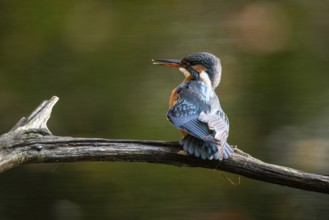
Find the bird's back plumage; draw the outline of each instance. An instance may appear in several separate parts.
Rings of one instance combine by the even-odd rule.
[[[212,87],[201,81],[191,80],[181,83],[175,90],[174,95],[177,100],[175,101],[168,111],[167,116],[173,125],[185,133],[187,133],[180,142],[183,146],[184,150],[198,157],[211,159],[215,158],[221,160],[228,157],[232,154],[233,150],[226,141],[229,130],[229,123],[227,118],[221,107],[217,96]]]

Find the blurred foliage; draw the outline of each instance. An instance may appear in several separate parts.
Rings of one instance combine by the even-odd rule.
[[[184,77],[176,71],[151,65],[151,58],[180,58],[198,51],[212,52],[220,57],[223,65],[223,80],[217,92],[231,123],[229,142],[262,159],[275,163],[316,172],[328,172],[327,156],[329,152],[328,125],[329,101],[329,40],[328,16],[329,3],[325,1],[225,1],[207,0],[203,1],[149,0],[138,1],[70,0],[43,1],[39,0],[23,1],[0,1],[0,129],[0,133],[7,132],[20,117],[28,115],[40,101],[57,94],[61,101],[56,105],[49,123],[50,129],[57,135],[134,139],[148,139],[179,140],[179,134],[165,119],[168,98],[171,91]],[[43,165],[21,167],[3,174],[1,182],[0,219],[106,219],[110,218],[129,219],[250,219],[325,219],[328,212],[324,196],[270,185],[241,178],[242,183],[234,187],[220,173],[196,169],[183,169],[145,164],[103,163]],[[236,181],[240,177],[224,174]]]

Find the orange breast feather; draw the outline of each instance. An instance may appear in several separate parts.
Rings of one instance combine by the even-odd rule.
[[[173,106],[176,102],[178,100],[179,96],[177,93],[176,88],[172,91],[171,96],[169,102],[169,108]],[[184,136],[186,136],[188,133],[182,130],[178,129],[180,133]]]

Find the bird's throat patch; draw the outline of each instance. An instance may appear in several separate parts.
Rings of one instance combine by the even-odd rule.
[[[200,79],[204,82],[211,87],[212,87],[212,84],[208,74],[204,71],[203,71],[201,72],[200,73]]]

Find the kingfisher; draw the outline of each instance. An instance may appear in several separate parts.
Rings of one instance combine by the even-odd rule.
[[[207,52],[198,52],[185,57],[181,60],[169,59],[156,59],[152,60],[154,64],[175,68],[178,68],[185,76],[183,82],[176,87],[172,92],[169,102],[169,109],[167,113],[168,120],[180,131],[183,136],[179,143],[183,146],[184,151],[201,158],[210,160],[214,159],[221,160],[229,158],[234,151],[227,142],[229,131],[229,122],[228,118],[222,109],[218,97],[215,92],[216,87],[220,84],[222,70],[219,58],[212,54]]]

